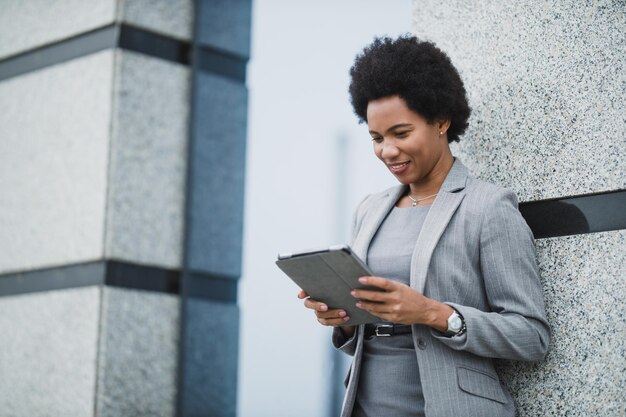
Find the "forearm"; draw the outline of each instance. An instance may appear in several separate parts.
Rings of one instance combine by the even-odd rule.
[[[459,337],[449,338],[433,332],[433,336],[440,340],[451,348],[457,350],[464,350],[475,354],[479,356],[497,358],[528,361],[537,361],[543,359],[547,351],[550,338],[550,330],[543,317],[530,317],[515,313],[484,312],[471,307],[453,304],[454,308],[458,310],[464,318],[467,329],[466,333]]]
[[[425,324],[438,331],[443,333],[447,331],[448,327],[448,319],[453,313],[454,309],[448,305],[431,299],[429,302],[428,315],[427,313],[428,320]]]
[[[356,326],[348,326],[338,327],[338,326],[333,328],[332,337],[332,342],[334,347],[339,350],[349,355],[353,355],[356,347],[356,336],[355,338]],[[346,330],[341,330],[347,328]]]

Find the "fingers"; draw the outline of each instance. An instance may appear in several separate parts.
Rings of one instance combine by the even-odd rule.
[[[388,314],[393,312],[392,307],[387,304],[383,304],[374,302],[358,301],[356,304],[357,307],[367,311],[373,314],[378,316],[382,314]]]
[[[362,284],[378,287],[384,290],[389,291],[394,289],[397,283],[397,282],[392,281],[384,278],[378,277],[369,276],[359,277],[359,282]]]
[[[345,310],[339,309],[329,309],[326,304],[310,298],[306,298],[304,301],[304,307],[314,310],[318,321],[322,324],[328,326],[336,326],[344,324],[350,318]]]
[[[346,321],[349,320],[349,317],[343,317],[345,318],[325,319],[318,318],[318,322],[323,325],[328,326],[339,326],[345,324]]]
[[[317,311],[321,312],[328,311],[328,306],[325,304],[316,300],[310,298],[306,298],[304,301],[304,306],[307,308]]]
[[[303,299],[308,297],[308,295],[305,291],[301,290],[298,294],[299,295],[297,295],[299,299]]]
[[[330,326],[338,326],[344,324],[350,318],[344,310],[334,309],[327,312],[316,312],[318,322],[323,325]]]
[[[382,302],[386,301],[388,297],[388,293],[378,291],[362,290],[354,290],[350,292],[352,296],[360,300],[366,300],[376,302]]]

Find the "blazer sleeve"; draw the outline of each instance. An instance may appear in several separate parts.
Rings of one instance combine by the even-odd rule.
[[[487,312],[475,308],[454,303],[447,303],[458,311],[464,318],[468,330],[461,336],[447,337],[432,328],[431,335],[453,349],[467,351],[480,356],[486,357],[528,361],[537,361],[543,359],[547,352],[550,339],[550,330],[546,317],[542,289],[537,262],[533,235],[518,209],[517,198],[513,192],[503,189],[494,194],[490,204],[484,212],[480,235],[480,266],[487,298],[491,311]]]
[[[339,327],[333,328],[332,337],[332,342],[335,349],[339,350],[353,357],[355,351],[357,342],[358,334],[361,326],[358,326],[353,335],[349,338],[346,337],[340,329]]]

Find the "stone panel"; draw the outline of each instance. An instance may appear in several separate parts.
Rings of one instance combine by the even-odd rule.
[[[4,417],[89,417],[93,416],[96,379],[96,368],[100,290],[96,287],[43,292],[34,294],[0,297],[0,407],[0,414]]]
[[[199,19],[198,34],[198,42],[223,50],[228,51],[243,57],[248,57],[250,53],[250,42],[251,20],[252,11],[251,0],[204,0],[198,2],[200,7],[197,18]]]
[[[105,288],[103,298],[101,331],[99,347],[97,399],[97,417],[134,416],[175,417],[176,403],[179,309],[179,297],[172,295],[115,288]]]
[[[192,298],[188,298],[186,302],[187,314],[185,326],[184,384],[185,384],[184,400],[185,408],[183,416],[235,417],[236,413],[237,370],[239,333],[239,311],[236,305]]]
[[[443,8],[440,2],[432,0],[414,2],[414,31],[417,36],[433,41],[449,55],[464,80],[473,112],[468,131],[453,150],[473,172],[483,178],[516,190],[521,201],[558,197],[626,188],[626,159],[622,157],[626,151],[626,121],[623,98],[626,94],[626,17],[623,2],[610,0],[594,1],[563,0],[540,3],[529,1],[504,2],[496,1],[451,1]]]
[[[188,132],[189,90],[189,71],[187,67],[136,53],[118,51],[117,75],[114,93],[115,101],[113,132],[111,148],[108,200],[106,254],[108,258],[170,268],[179,268],[181,264],[184,221],[184,207]]]
[[[626,358],[626,314],[623,308],[623,300],[626,293],[626,258],[626,230],[539,240],[537,244],[538,255],[545,296],[547,315],[552,331],[552,341],[548,355],[544,362],[532,364],[518,362],[503,364],[499,373],[507,382],[513,393],[520,416],[574,415],[587,416],[621,416],[626,410],[624,399]]]
[[[40,46],[65,39],[69,37],[113,23],[115,16],[116,0],[57,0],[53,1],[43,0],[3,0],[1,5],[0,20],[0,59]]]
[[[181,0],[177,1],[165,0],[122,0],[120,3],[120,20],[129,24],[147,29],[151,31],[178,38],[184,40],[190,40],[193,30],[194,9],[192,0]]]
[[[2,160],[0,168],[0,242],[3,246],[0,256],[0,272],[16,271],[102,259],[107,166],[111,116],[111,92],[113,80],[113,51],[103,51],[0,82],[0,153]]]
[[[237,278],[241,272],[241,261],[243,204],[246,151],[247,90],[245,86],[225,78],[211,74],[199,73],[195,105],[198,110],[194,122],[196,140],[191,154],[193,159],[193,189],[190,195],[191,200],[190,231],[188,253],[189,269]]]

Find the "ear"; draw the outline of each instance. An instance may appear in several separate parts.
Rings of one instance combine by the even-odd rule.
[[[451,120],[449,118],[448,120],[438,121],[437,123],[437,127],[440,132],[444,132],[441,134],[445,134],[448,130],[449,129],[451,124]]]

